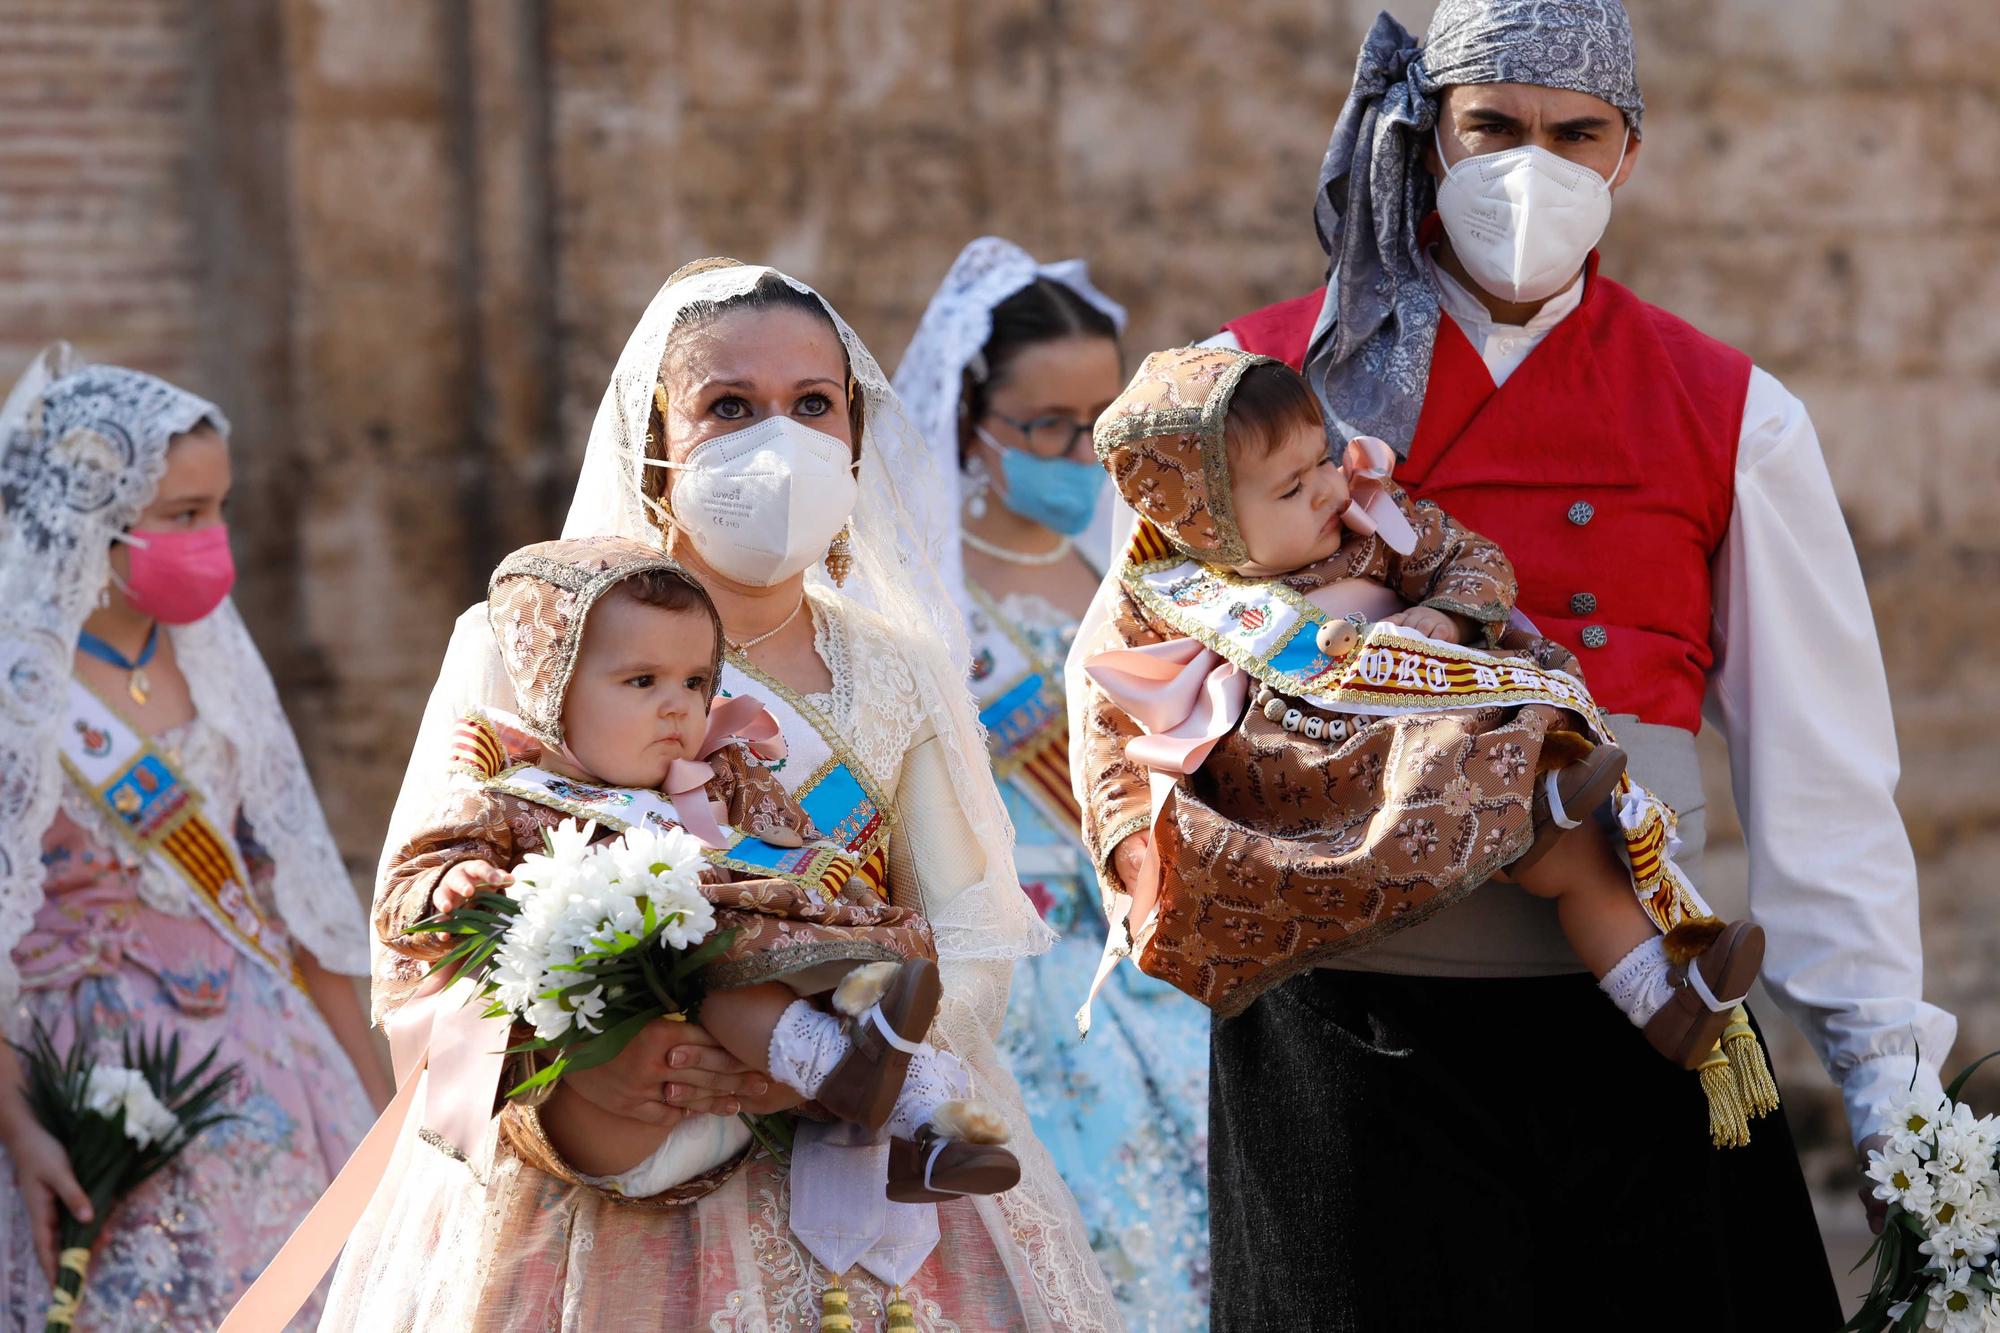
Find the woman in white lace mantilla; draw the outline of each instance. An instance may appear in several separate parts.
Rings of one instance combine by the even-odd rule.
[[[1124,1317],[1134,1328],[1199,1328],[1207,1319],[1206,1133],[1209,1015],[1169,987],[1126,968],[1098,996],[1092,1038],[1081,1042],[1072,1017],[1084,998],[1104,942],[1102,908],[1070,778],[1062,664],[1109,556],[1109,492],[1088,429],[1124,385],[1119,343],[1125,311],[1093,286],[1082,260],[1043,265],[1010,241],[988,236],[966,245],[934,294],[896,372],[895,389],[930,446],[941,493],[921,510],[936,529],[969,632],[972,686],[987,734],[993,769],[1016,829],[1016,865],[1024,889],[1060,938],[1052,949],[1018,967],[1000,1048],[1021,1088],[1033,1125],[1074,1193]]]
[[[13,1041],[40,1024],[62,1049],[87,1041],[98,1059],[118,1062],[124,1035],[176,1036],[193,1057],[213,1049],[243,1072],[224,1105],[239,1118],[209,1130],[171,1166],[120,1203],[93,1254],[83,1320],[94,1328],[212,1329],[309,1208],[353,1146],[387,1087],[350,979],[368,966],[364,920],[268,674],[227,594],[233,574],[220,508],[230,486],[226,420],[215,406],[148,375],[111,366],[82,366],[60,345],[40,355],[0,411],[0,1014]],[[40,1329],[48,1299],[55,1200],[75,1198],[67,1157],[27,1111],[14,1052],[0,1048],[0,1329]]]
[[[699,1089],[646,1041],[574,1086],[609,1110],[677,1127],[660,1152],[614,1179],[585,1176],[565,1158],[557,1126],[535,1137],[494,1131],[463,1161],[408,1133],[340,1264],[325,1328],[811,1329],[837,1275],[856,1326],[883,1319],[898,1287],[918,1329],[1105,1329],[1119,1322],[1072,1201],[1031,1131],[1017,1091],[994,1051],[1014,960],[1046,948],[1048,936],[1014,879],[1007,819],[991,783],[964,679],[964,635],[905,496],[926,496],[924,447],[868,351],[816,292],[772,270],[710,260],[678,272],[655,297],[623,352],[596,419],[566,535],[611,533],[666,543],[715,597],[728,641],[721,692],[756,696],[778,717],[789,753],[773,767],[794,795],[843,789],[852,811],[839,831],[896,902],[920,908],[935,932],[945,997],[929,1039],[965,1063],[975,1095],[1000,1106],[1022,1165],[1022,1183],[1000,1196],[897,1206],[880,1199],[885,1148],[801,1121],[791,1169],[751,1146],[734,1117],[682,1110],[775,1109],[780,1099],[745,1086],[698,1041],[674,1040],[705,1072]],[[450,724],[467,705],[509,706],[505,676],[480,609],[461,618],[414,753],[387,843],[431,805],[445,776]],[[788,477],[736,468],[738,508],[712,502],[719,469],[768,449],[793,449]],[[414,993],[420,974],[377,951],[377,1010],[393,1009]],[[808,485],[807,454],[828,476]]]

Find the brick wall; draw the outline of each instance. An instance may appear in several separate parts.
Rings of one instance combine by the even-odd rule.
[[[10,0],[0,8],[0,363],[9,375],[50,338],[65,335],[99,355],[170,375],[186,375],[194,368],[189,349],[197,319],[194,222],[188,120],[192,60],[188,5],[181,0]]]

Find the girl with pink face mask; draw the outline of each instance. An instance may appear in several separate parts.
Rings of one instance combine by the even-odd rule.
[[[0,1009],[9,1039],[21,1041],[38,1021],[65,1051],[79,1040],[116,1063],[124,1034],[178,1036],[185,1050],[242,1067],[224,1108],[240,1118],[209,1133],[122,1203],[92,1255],[89,1308],[105,1326],[217,1323],[319,1195],[389,1091],[350,978],[367,970],[366,925],[268,674],[228,596],[235,577],[222,510],[231,484],[226,419],[214,406],[156,378],[116,367],[82,365],[61,345],[40,356],[0,411],[0,711],[9,720],[0,731]],[[20,1095],[21,1072],[11,1049],[0,1053],[0,1329],[39,1328],[49,1297],[57,1207],[88,1211],[63,1147],[40,1128]]]

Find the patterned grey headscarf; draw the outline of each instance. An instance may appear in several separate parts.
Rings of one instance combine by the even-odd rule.
[[[1642,116],[1630,22],[1620,0],[1442,0],[1422,46],[1387,12],[1379,14],[1359,52],[1351,91],[1337,121],[1321,171],[1315,214],[1316,231],[1331,263],[1328,290],[1304,368],[1320,399],[1344,434],[1375,434],[1406,456],[1421,410],[1441,307],[1417,244],[1417,227],[1433,207],[1434,183],[1423,163],[1442,90],[1451,85],[1508,82],[1585,92],[1619,107],[1636,136]]]

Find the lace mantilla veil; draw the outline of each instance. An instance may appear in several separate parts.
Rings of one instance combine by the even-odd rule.
[[[981,1095],[997,1103],[1009,1121],[1023,1159],[1023,1182],[1005,1195],[977,1201],[982,1216],[1026,1251],[1036,1288],[1079,1329],[1115,1326],[1116,1315],[1075,1208],[1044,1149],[1034,1143],[1018,1090],[992,1046],[1003,1016],[1011,960],[1046,950],[1054,938],[1019,887],[1012,860],[1012,829],[992,778],[984,740],[966,682],[968,653],[962,618],[942,576],[942,531],[920,514],[941,492],[925,444],[871,353],[822,296],[794,278],[777,276],[821,303],[840,334],[863,409],[858,503],[850,523],[854,567],[840,593],[881,616],[915,677],[923,716],[944,747],[949,774],[986,864],[982,881],[930,915],[947,992],[932,1038],[969,1064]],[[624,348],[595,417],[564,537],[611,533],[657,544],[661,537],[641,488],[647,425],[668,336],[688,305],[740,296],[776,270],[734,265],[707,269],[661,287]],[[481,606],[459,619],[396,806],[385,854],[393,851],[444,792],[452,723],[469,706],[512,707],[511,692]],[[834,590],[817,566],[808,577],[821,597]]]
[[[65,775],[59,754],[76,642],[108,573],[112,538],[133,523],[156,493],[172,438],[206,422],[226,434],[229,424],[215,405],[149,375],[113,366],[82,364],[65,343],[39,353],[0,408],[0,1013],[12,1014],[20,982],[11,954],[44,901],[41,843],[55,816]],[[244,814],[276,866],[272,893],[286,929],[327,968],[356,975],[367,971],[366,925],[273,682],[233,603],[227,600],[205,619],[168,631],[200,717],[233,746],[241,769]],[[227,835],[233,812],[208,811]]]
[[[959,412],[966,370],[991,336],[993,308],[1040,278],[1064,286],[1109,318],[1122,335],[1126,322],[1126,309],[1095,287],[1081,258],[1040,265],[1025,249],[1003,238],[988,235],[970,242],[957,257],[929,303],[895,373],[893,388],[928,445],[934,491],[922,499],[917,516],[931,528],[940,575],[965,610],[968,605],[958,527],[964,499],[959,453]],[[1086,557],[1099,569],[1108,567],[1113,493],[1109,487],[1093,524],[1079,540]]]

